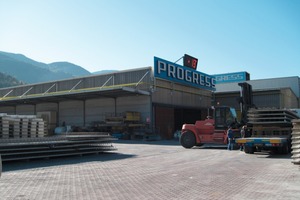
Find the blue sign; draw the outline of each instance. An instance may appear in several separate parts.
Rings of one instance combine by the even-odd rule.
[[[209,90],[215,90],[215,80],[214,76],[211,76],[204,73],[199,72],[190,68],[173,63],[157,57],[154,57],[154,76],[158,78],[160,78],[179,83]]]
[[[237,82],[241,82],[249,80],[250,78],[249,74],[246,72],[236,72],[234,73],[219,74],[215,75],[214,76],[216,80],[216,84],[222,83]]]

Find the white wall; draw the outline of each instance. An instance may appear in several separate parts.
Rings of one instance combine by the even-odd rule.
[[[150,103],[150,96],[144,96],[140,95],[138,96],[120,97],[117,100],[117,113],[120,113],[128,111],[138,112],[142,113],[141,114],[142,121],[146,121],[147,116],[148,117],[151,118],[150,113],[151,108]]]
[[[15,107],[7,106],[3,107],[0,107],[0,113],[4,113],[11,114],[11,115],[15,114]]]
[[[18,105],[16,108],[16,114],[21,115],[35,115],[35,106],[33,105]]]
[[[57,112],[58,110],[58,103],[39,103],[41,104],[37,104],[36,107],[36,112],[49,111],[53,111]]]
[[[86,125],[88,125],[92,123],[92,122],[96,122],[105,121],[105,117],[106,115],[110,115],[115,112],[115,100],[112,98],[107,98],[105,99],[97,99],[87,100],[85,104],[86,106],[85,110],[86,114]]]
[[[75,126],[83,126],[84,119],[83,116],[83,108],[84,102],[82,101],[65,101],[59,103],[59,126],[61,126],[64,121],[66,125]]]

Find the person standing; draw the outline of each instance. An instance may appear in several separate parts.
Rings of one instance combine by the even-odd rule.
[[[245,138],[246,134],[246,125],[242,126],[240,133],[241,133],[241,138]],[[244,147],[242,144],[240,147],[240,151],[243,151]]]
[[[233,150],[233,145],[234,141],[233,143],[234,136],[233,138],[233,132],[231,127],[229,127],[227,131],[228,146],[227,149],[229,150]]]

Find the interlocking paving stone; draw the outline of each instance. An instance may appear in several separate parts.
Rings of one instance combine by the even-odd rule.
[[[151,142],[135,141],[119,141],[113,144],[118,148],[117,152],[60,158],[10,162],[3,163],[3,173],[0,179],[0,200],[45,200],[62,199],[66,200],[115,199],[128,199],[132,200],[151,199],[273,199],[300,199],[300,173],[299,166],[292,164],[290,156],[280,155],[271,155],[264,153],[257,153],[253,155],[245,154],[237,150],[229,151],[223,148],[202,148],[184,149],[175,141],[155,141]]]

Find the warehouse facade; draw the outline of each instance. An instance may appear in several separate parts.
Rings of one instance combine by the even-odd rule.
[[[55,127],[68,125],[81,130],[95,130],[117,132],[129,134],[156,134],[165,139],[172,139],[175,131],[180,130],[183,123],[193,123],[197,120],[205,119],[208,115],[212,115],[211,106],[225,105],[233,107],[239,112],[240,108],[238,100],[240,88],[237,83],[245,81],[252,85],[254,104],[258,107],[291,108],[299,108],[300,84],[299,77],[292,77],[256,80],[241,80],[215,84],[214,77],[159,58],[154,58],[154,66],[111,73],[36,84],[0,89],[0,113],[6,113],[12,115],[39,115],[48,123],[49,132],[53,134]],[[240,77],[235,75],[231,77]]]
[[[266,108],[289,109],[296,109],[300,108],[300,79],[297,75],[292,77],[288,77],[276,78],[253,80],[237,81],[233,82],[216,84],[216,91],[213,98],[215,105],[224,105],[234,107],[239,113],[240,109],[238,100],[240,95],[240,86],[237,84],[240,82],[246,82],[252,86],[253,94],[253,104],[258,108]]]
[[[193,87],[165,79],[156,77],[154,67],[148,67],[132,70],[128,70],[107,74],[76,78],[72,79],[6,88],[0,89],[0,113],[6,113],[12,115],[38,115],[44,118],[48,123],[49,132],[54,132],[55,127],[66,125],[76,127],[80,130],[92,127],[107,127],[114,123],[114,119],[126,116],[126,113],[132,114],[139,113],[138,118],[130,124],[137,131],[146,129],[154,134],[158,134],[165,139],[171,139],[175,130],[180,130],[183,123],[194,123],[195,120],[206,117],[208,108],[210,107],[212,94],[211,90],[203,89],[197,87]],[[200,81],[194,80],[194,83],[201,84]],[[123,130],[115,129],[114,131],[125,131]],[[112,120],[108,126],[108,120]],[[171,73],[176,75],[181,73]]]

